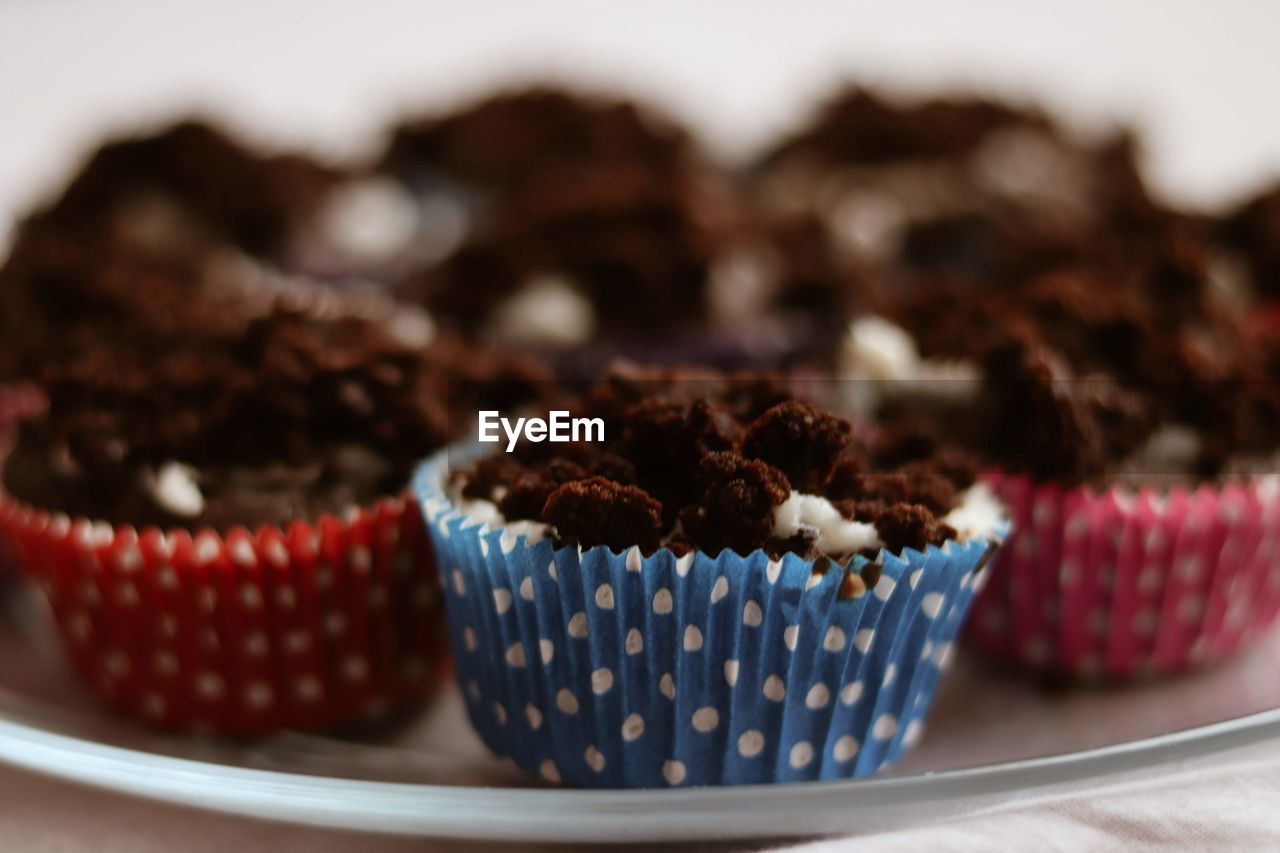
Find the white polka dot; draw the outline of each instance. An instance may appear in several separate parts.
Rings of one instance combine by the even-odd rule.
[[[839,763],[846,763],[854,759],[858,753],[859,749],[859,743],[855,738],[849,735],[844,735],[838,739],[833,746],[833,756]]]
[[[633,713],[624,720],[621,730],[622,736],[625,741],[631,742],[636,740],[644,733],[645,725],[643,718],[638,714]]]
[[[893,737],[897,730],[898,726],[898,720],[894,715],[886,713],[878,717],[875,721],[872,728],[872,736],[879,741],[886,741]]]
[[[1162,573],[1159,567],[1153,566],[1144,569],[1138,576],[1137,587],[1140,592],[1148,594],[1154,592],[1160,588],[1163,582]]]
[[[863,685],[861,681],[854,681],[845,685],[840,692],[840,701],[847,706],[851,706],[855,704],[863,694]]]
[[[766,679],[763,685],[762,690],[763,695],[768,699],[775,702],[780,702],[785,698],[786,692],[785,684],[779,676],[775,675],[770,675]]]
[[[1203,617],[1205,610],[1205,601],[1200,595],[1192,594],[1182,598],[1177,607],[1177,615],[1180,620],[1187,623],[1193,623],[1198,621]],[[1144,611],[1138,615],[1145,617],[1149,613],[1150,618],[1142,623],[1140,633],[1144,635],[1148,635],[1155,632],[1157,619],[1155,614]],[[1237,608],[1228,608],[1228,617],[1232,610]],[[1140,627],[1135,623],[1135,631]]]
[[[548,781],[553,782],[560,782],[561,778],[555,763],[550,759],[545,759],[539,766],[539,774]]]
[[[747,602],[744,606],[742,618],[743,624],[748,627],[758,627],[762,624],[763,616],[761,608],[759,604],[753,600]]]
[[[642,571],[643,565],[640,550],[638,546],[632,546],[628,551],[625,559],[626,569],[629,572],[638,573]]]
[[[314,702],[320,700],[323,695],[323,689],[320,679],[314,675],[304,675],[297,679],[294,685],[294,691],[298,698],[304,702]]]
[[[683,637],[683,648],[685,652],[696,652],[702,649],[703,645],[703,637],[702,633],[698,627],[693,625],[687,625]]]
[[[766,570],[766,577],[770,584],[775,584],[779,578],[782,566],[781,561],[777,560],[770,560],[767,565]]]
[[[719,720],[719,715],[717,709],[709,706],[697,709],[692,716],[692,725],[695,730],[701,733],[708,733],[714,730],[718,726]]]
[[[762,733],[758,730],[748,730],[739,737],[737,746],[739,754],[745,758],[752,758],[760,754],[764,747],[765,739]]]
[[[504,614],[509,610],[513,602],[511,591],[504,588],[495,588],[492,594],[496,610],[499,615]]]
[[[783,634],[783,642],[785,647],[790,651],[794,651],[798,643],[799,625],[790,625],[785,628]]]
[[[554,581],[558,581],[558,575],[555,562],[553,561],[548,564],[548,576]]]
[[[888,600],[896,586],[896,582],[893,578],[886,574],[882,574],[872,591],[875,597],[883,601]]]
[[[569,636],[577,639],[581,639],[587,637],[589,631],[587,618],[585,612],[578,612],[573,615],[570,620],[567,627],[567,632]]]
[[[674,786],[681,784],[684,780],[686,776],[686,769],[684,764],[677,760],[666,760],[662,766],[662,775],[667,783]]]
[[[507,720],[507,712],[504,706],[499,703],[494,703],[494,712],[497,723],[501,726],[506,724]]]
[[[500,549],[504,554],[508,554],[513,551],[518,540],[518,536],[504,530],[500,535],[499,540]]]
[[[268,684],[260,680],[251,684],[245,691],[244,700],[246,706],[253,710],[263,710],[274,704],[274,692]]]
[[[368,677],[369,671],[369,666],[368,661],[361,655],[357,654],[353,654],[348,656],[343,662],[343,675],[346,680],[353,683],[363,681]]]
[[[687,575],[693,564],[695,556],[695,552],[690,552],[676,559],[675,569],[678,576],[683,577]]]
[[[950,665],[954,657],[954,647],[952,643],[941,643],[936,648],[933,655],[933,659],[935,666],[941,670],[946,670]]]
[[[668,699],[674,699],[676,691],[673,676],[669,673],[665,673],[659,680],[659,691]]]
[[[488,541],[482,538],[479,542],[479,545],[482,555],[487,557],[489,553],[489,546]]]
[[[914,590],[917,586],[923,574],[923,569],[918,569],[911,573],[908,579],[910,588]]]
[[[1197,555],[1190,555],[1181,559],[1177,565],[1177,572],[1180,579],[1187,583],[1191,583],[1199,580],[1203,574],[1204,564]]]
[[[576,696],[567,688],[561,688],[558,692],[556,698],[556,704],[558,709],[562,712],[569,715],[576,714],[579,709],[579,703]]]
[[[265,634],[259,631],[254,631],[247,634],[243,641],[243,648],[246,655],[250,657],[261,657],[266,655],[269,650],[269,643]]]
[[[670,590],[664,588],[658,590],[653,597],[652,608],[654,613],[660,615],[666,615],[671,613],[673,609],[673,599]]]
[[[812,710],[817,710],[823,708],[829,703],[830,697],[830,693],[826,684],[819,682],[811,687],[805,698],[805,703],[806,707]]]
[[[945,597],[941,593],[931,592],[924,595],[921,604],[921,610],[927,618],[932,619],[936,617],[940,611]]]
[[[808,592],[814,588],[820,586],[823,581],[826,577],[826,573],[811,572],[805,583],[804,591]]]
[[[601,695],[607,692],[612,688],[614,679],[612,671],[607,668],[598,668],[591,673],[591,682],[593,692],[597,695]]]
[[[644,637],[638,628],[633,628],[628,631],[625,640],[625,652],[629,655],[633,655],[641,653],[644,648]]]
[[[506,660],[509,666],[518,668],[526,666],[526,660],[524,648],[521,643],[516,643],[507,648],[506,655]]]
[[[1150,609],[1142,609],[1135,614],[1132,625],[1133,631],[1140,636],[1150,636],[1155,633],[1158,618],[1156,613]]]
[[[597,588],[595,595],[595,603],[598,608],[606,610],[612,610],[615,605],[614,591],[611,585],[607,584],[603,584]]]
[[[541,728],[543,721],[543,715],[540,709],[530,703],[525,706],[525,715],[529,725],[532,730],[537,730]]]
[[[789,763],[792,768],[796,769],[800,769],[808,765],[812,760],[814,752],[811,744],[806,741],[801,741],[792,746],[789,755]]]
[[[531,576],[527,576],[522,581],[519,588],[520,597],[527,601],[534,601],[535,597],[533,584]]]
[[[874,641],[875,633],[874,629],[865,628],[855,632],[853,643],[856,649],[862,653],[866,653],[869,649]]]
[[[600,773],[605,768],[605,758],[594,745],[587,747],[584,753],[584,758],[589,767],[596,773]]]
[[[890,663],[886,668],[882,684],[882,687],[889,687],[893,681],[896,675],[896,664]]]
[[[539,640],[539,648],[541,661],[545,664],[550,663],[554,657],[555,647],[551,640],[543,638]]]
[[[846,638],[842,629],[838,626],[833,626],[829,627],[825,635],[823,643],[823,647],[826,651],[834,653],[843,650],[846,644]]]
[[[153,662],[153,667],[157,674],[167,677],[171,677],[177,673],[179,669],[179,660],[176,654],[170,651],[162,650],[155,654]]]
[[[920,658],[922,660],[926,660],[931,656],[933,649],[933,645],[932,641],[926,640],[922,647]]]
[[[710,594],[710,601],[713,605],[718,602],[728,595],[729,591],[729,583],[726,577],[722,576],[715,581]]]
[[[206,671],[196,675],[196,689],[199,696],[204,699],[209,700],[217,699],[222,695],[224,688],[223,679],[215,673]]]
[[[903,736],[903,742],[908,746],[913,746],[919,742],[924,732],[924,726],[921,720],[915,719],[908,723]]]
[[[723,669],[726,682],[731,687],[736,686],[739,673],[739,661],[730,659],[725,661]]]

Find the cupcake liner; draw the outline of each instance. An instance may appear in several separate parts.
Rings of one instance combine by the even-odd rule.
[[[386,499],[346,516],[259,530],[143,532],[35,510],[0,494],[0,538],[10,539],[26,572],[44,592],[70,661],[81,678],[114,708],[162,727],[232,734],[262,734],[284,729],[318,729],[378,714],[429,693],[447,666],[446,637],[437,574],[419,514],[407,499]]]
[[[1230,656],[1274,622],[1280,607],[1280,500],[1273,479],[1157,494],[1148,488],[1135,494],[1116,487],[1100,493],[1087,489],[1033,484],[1027,477],[990,474],[988,484],[1002,497],[1014,522],[1011,537],[993,561],[992,580],[975,605],[969,639],[989,657],[1045,672],[1090,678],[1123,679],[1141,675],[1170,674]]]
[[[618,554],[602,546],[583,551],[490,529],[462,516],[441,490],[448,459],[442,454],[420,467],[413,482],[444,577],[455,661],[472,723],[492,751],[547,779],[587,787],[647,787],[785,782],[869,775],[902,755],[921,735],[925,715],[993,545],[985,540],[883,556],[883,575],[873,589],[853,600],[838,595],[846,571],[833,563],[826,571],[791,554],[774,561],[763,553],[677,556],[665,548],[645,558],[636,547]],[[868,562],[855,557],[853,571]]]
[[[44,397],[36,387],[30,384],[0,383],[0,470],[19,423],[23,420],[39,413],[45,405]],[[10,543],[0,534],[0,583],[11,577],[17,572],[17,560]]]

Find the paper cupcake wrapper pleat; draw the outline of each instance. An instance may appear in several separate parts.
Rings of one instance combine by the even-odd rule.
[[[448,664],[447,641],[437,575],[419,513],[407,499],[386,499],[340,520],[327,517],[314,524],[294,523],[284,530],[266,527],[254,534],[239,528],[227,533],[135,530],[34,510],[0,494],[0,535],[13,543],[23,569],[45,594],[70,661],[81,678],[116,709],[162,727],[240,734],[261,734],[284,729],[315,730],[375,715],[422,697],[438,684]]]
[[[990,658],[1041,671],[1090,678],[1123,679],[1141,675],[1170,674],[1227,657],[1256,638],[1275,621],[1280,605],[1280,501],[1274,479],[1157,494],[1149,489],[1133,494],[1117,488],[1104,491],[1033,484],[1026,478],[992,474],[987,481],[1003,499],[1014,521],[1011,537],[993,561],[991,582],[976,603],[968,638]]]
[[[851,601],[837,595],[845,569],[834,565],[823,575],[794,554],[773,561],[765,553],[676,556],[665,548],[645,558],[636,548],[617,554],[602,546],[583,551],[489,529],[461,516],[441,491],[447,460],[440,455],[419,469],[414,484],[442,570],[456,665],[472,723],[492,751],[545,778],[588,787],[646,787],[784,782],[869,775],[900,756],[922,735],[924,719],[992,546],[983,541],[883,556],[883,575],[874,589]]]

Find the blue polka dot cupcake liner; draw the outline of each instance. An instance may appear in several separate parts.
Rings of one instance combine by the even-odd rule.
[[[491,751],[548,780],[599,789],[799,782],[868,776],[901,757],[923,734],[926,715],[994,546],[985,539],[880,555],[884,570],[873,587],[856,599],[839,595],[845,568],[824,560],[822,566],[789,553],[776,561],[763,552],[676,555],[666,548],[646,557],[637,549],[561,547],[491,527],[462,515],[443,491],[449,457],[444,452],[418,468],[413,483],[441,569],[457,671],[471,722]],[[868,561],[856,556],[847,568],[856,572]]]

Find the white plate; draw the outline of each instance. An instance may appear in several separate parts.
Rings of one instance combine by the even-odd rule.
[[[1026,794],[1099,781],[1237,748],[1280,735],[1280,681],[1273,677],[1280,633],[1270,635],[1261,647],[1212,671],[1127,689],[1047,689],[1001,673],[992,673],[963,656],[939,696],[929,731],[914,753],[890,773],[862,781],[670,791],[582,791],[547,788],[488,755],[466,724],[461,698],[453,690],[404,720],[336,738],[290,734],[252,742],[158,735],[101,711],[70,679],[42,626],[39,609],[19,598],[0,625],[0,761],[108,789],[231,813],[331,827],[470,839],[575,842],[700,840],[775,837],[882,830],[987,808]]]

